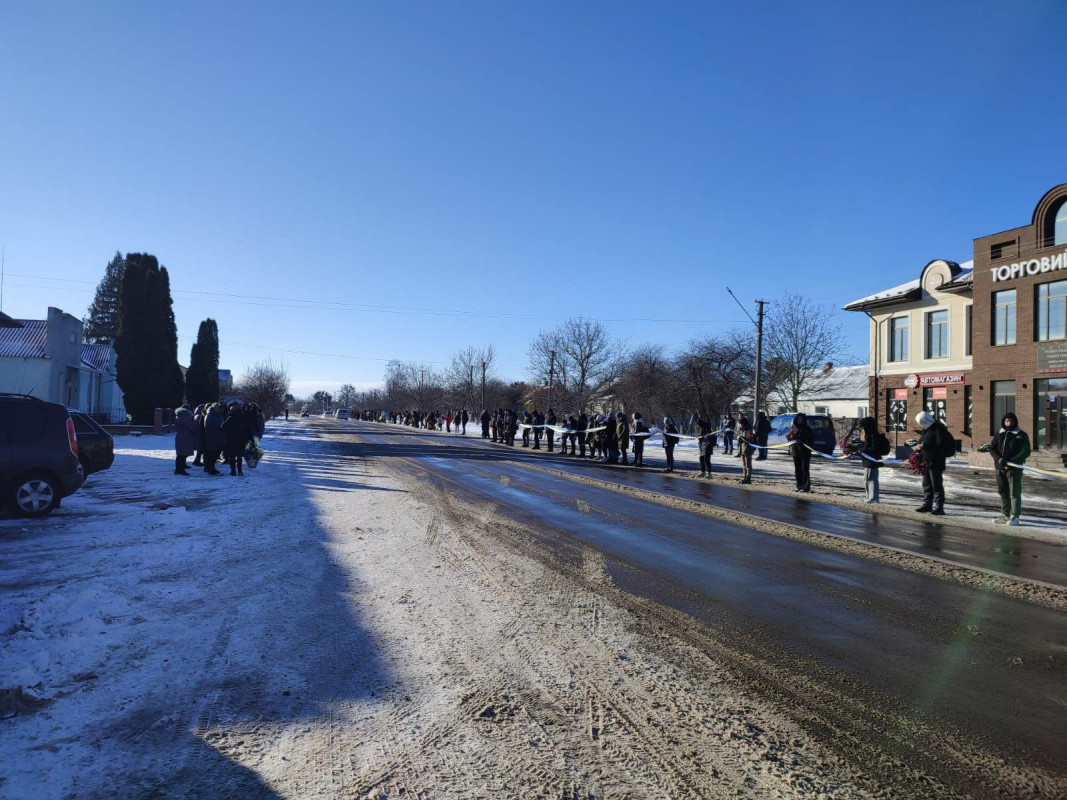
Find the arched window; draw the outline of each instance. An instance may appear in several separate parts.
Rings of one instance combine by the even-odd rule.
[[[1054,212],[1053,245],[1067,244],[1067,200],[1064,200]]]

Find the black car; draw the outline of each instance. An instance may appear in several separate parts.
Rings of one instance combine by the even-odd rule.
[[[22,516],[44,516],[59,506],[63,498],[77,491],[84,481],[84,470],[78,459],[79,449],[74,424],[63,405],[44,401],[28,395],[0,393],[0,507],[6,507]]]
[[[89,415],[78,410],[68,409],[69,414],[74,424],[78,446],[78,459],[82,466],[86,478],[93,473],[104,471],[110,468],[114,461],[114,441],[112,436],[108,433]]]

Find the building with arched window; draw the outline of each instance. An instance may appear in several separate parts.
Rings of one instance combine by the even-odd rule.
[[[1035,445],[1035,461],[1052,466],[1067,460],[1067,183],[1050,189],[1039,201],[1028,224],[974,239],[972,261],[962,264],[939,259],[927,263],[918,278],[846,305],[845,310],[864,311],[871,319],[870,405],[887,430],[911,429],[915,410],[935,411],[956,435],[965,451],[990,439],[1006,412],[1013,411]]]

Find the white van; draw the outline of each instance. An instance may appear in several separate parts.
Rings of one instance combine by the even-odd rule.
[[[341,408],[336,411],[336,418],[340,420],[348,420],[350,416],[350,408]]]

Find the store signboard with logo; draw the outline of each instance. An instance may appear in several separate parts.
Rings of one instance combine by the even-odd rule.
[[[912,388],[932,386],[957,385],[963,385],[966,381],[966,377],[965,373],[942,373],[938,374],[921,375],[911,374],[906,377],[903,384],[908,388]]]
[[[908,396],[908,389],[894,389],[893,399],[900,400],[906,400]]]
[[[1037,373],[1042,374],[1067,373],[1067,342],[1057,344],[1042,344],[1037,347]]]
[[[943,387],[938,388],[933,388],[931,391],[931,395],[933,399],[947,399],[947,388]]]

